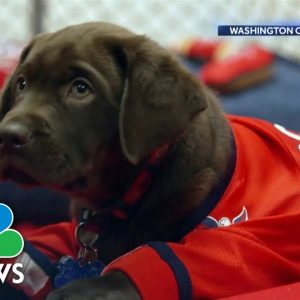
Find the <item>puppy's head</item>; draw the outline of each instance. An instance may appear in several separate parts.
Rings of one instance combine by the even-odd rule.
[[[114,170],[124,164],[137,164],[146,157],[152,150],[165,143],[172,141],[185,132],[196,115],[206,108],[205,92],[200,83],[181,67],[179,63],[165,50],[149,39],[132,33],[118,26],[105,23],[90,23],[69,27],[57,32],[36,37],[22,53],[19,64],[3,91],[0,109],[0,173],[3,178],[7,177],[24,184],[42,184],[61,189],[67,189],[88,178],[100,178],[101,170]]]

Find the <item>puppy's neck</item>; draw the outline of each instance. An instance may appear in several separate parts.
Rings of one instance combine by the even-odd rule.
[[[162,162],[148,189],[139,200],[137,213],[132,218],[133,227],[143,231],[143,238],[147,239],[147,233],[153,228],[161,233],[160,237],[164,236],[168,239],[168,233],[175,230],[191,213],[197,207],[201,206],[210,192],[222,179],[227,169],[231,151],[230,130],[226,120],[216,102],[212,98],[206,111],[202,112],[182,138],[173,145]],[[112,203],[117,199],[121,199],[143,169],[143,163],[136,166],[129,164],[124,157],[119,144],[114,144],[110,154],[110,159],[106,159],[108,166],[99,168],[101,182],[97,183],[95,190],[89,195],[88,200],[93,209],[102,209],[104,195],[106,197],[105,202]]]
[[[209,102],[208,108],[203,112],[199,116],[193,123],[185,136],[174,145],[162,165],[161,169],[154,182],[151,188],[143,200],[143,205],[136,219],[139,228],[147,228],[150,224],[163,234],[160,235],[169,239],[170,233],[180,226],[191,213],[205,202],[209,194],[218,183],[223,179],[230,162],[231,150],[231,135],[229,126],[224,116],[215,99],[213,97]]]

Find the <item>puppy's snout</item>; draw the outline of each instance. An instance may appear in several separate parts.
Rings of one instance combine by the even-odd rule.
[[[25,124],[20,122],[14,121],[10,122],[9,122],[4,125],[0,127],[0,147],[3,148],[7,147],[8,148],[18,148],[22,146],[24,146],[29,142],[31,134],[31,131],[29,127]]]
[[[2,121],[0,124],[0,149],[2,152],[6,152],[10,153],[11,149],[12,150],[27,148],[34,146],[35,141],[39,140],[39,137],[48,137],[50,134],[50,128],[48,122],[38,116],[32,115],[22,115],[20,116],[10,116]]]

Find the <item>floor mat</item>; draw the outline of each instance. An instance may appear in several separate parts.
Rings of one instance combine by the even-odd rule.
[[[227,95],[218,95],[226,112],[232,114],[244,115],[264,119],[274,123],[280,124],[290,129],[300,131],[300,65],[281,57],[277,56],[273,67],[274,75],[271,79],[259,85],[240,92],[235,94]],[[185,65],[195,74],[201,67],[201,64],[186,59],[182,59]]]

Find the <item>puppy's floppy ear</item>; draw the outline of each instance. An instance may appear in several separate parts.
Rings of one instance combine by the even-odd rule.
[[[143,36],[134,36],[126,41],[121,47],[127,61],[127,77],[120,110],[119,125],[121,143],[124,154],[131,163],[136,164],[144,158],[154,149],[161,145],[172,141],[185,132],[196,115],[206,108],[205,92],[198,80],[188,73],[170,53],[163,49],[158,44]]]
[[[4,117],[7,112],[11,109],[12,103],[12,84],[14,80],[14,74],[15,74],[18,67],[26,58],[29,52],[32,47],[32,43],[31,43],[26,47],[25,47],[20,56],[19,62],[18,65],[12,75],[7,79],[5,84],[3,90],[0,95],[0,121]]]

